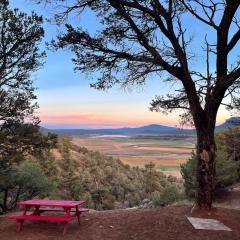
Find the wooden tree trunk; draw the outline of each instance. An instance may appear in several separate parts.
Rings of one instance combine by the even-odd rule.
[[[208,128],[202,129],[198,130],[197,151],[198,162],[197,169],[197,174],[196,181],[197,179],[196,188],[196,200],[195,198],[196,207],[201,208],[207,209],[211,209],[214,194],[215,186],[215,175],[216,169],[215,165],[216,147],[214,137],[214,128],[210,129]]]

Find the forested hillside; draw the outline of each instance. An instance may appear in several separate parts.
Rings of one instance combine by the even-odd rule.
[[[91,151],[83,147],[79,147],[71,143],[70,139],[58,137],[52,134],[41,135],[36,128],[34,135],[38,134],[38,144],[30,151],[17,153],[17,158],[13,153],[11,163],[6,158],[5,165],[1,170],[3,171],[2,178],[0,182],[0,203],[1,213],[15,208],[17,201],[38,197],[38,198],[85,199],[87,202],[87,207],[99,210],[130,207],[140,205],[145,198],[149,199],[152,206],[166,205],[182,198],[182,182],[173,177],[167,177],[162,173],[155,170],[155,166],[151,163],[146,165],[144,169],[124,165],[120,160],[100,154],[99,152]],[[26,131],[23,129],[22,134]]]
[[[1,151],[0,172],[0,212],[3,213],[15,209],[17,201],[35,198],[72,199],[76,200],[83,199],[87,202],[87,207],[99,210],[122,208],[126,208],[136,206],[143,206],[147,201],[148,207],[164,206],[180,200],[185,197],[184,190],[184,186],[186,195],[190,198],[194,196],[195,186],[196,156],[194,151],[191,158],[181,167],[183,180],[170,176],[166,176],[161,172],[156,170],[153,163],[147,164],[144,168],[134,167],[124,164],[120,160],[107,156],[103,155],[96,151],[91,151],[84,147],[80,147],[73,144],[70,138],[66,138],[60,137],[54,134],[43,134],[39,131],[39,127],[31,124],[15,124],[11,125],[0,132]],[[240,128],[236,127],[216,134],[216,141],[218,149],[217,160],[216,185],[216,189],[220,190],[240,180],[240,158],[239,154],[240,138]]]

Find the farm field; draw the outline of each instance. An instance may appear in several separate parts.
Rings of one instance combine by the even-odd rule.
[[[80,136],[75,136],[71,139],[73,143],[79,146],[83,146],[91,150],[95,150],[100,152],[106,155],[115,157],[119,158],[122,162],[129,165],[134,166],[144,167],[145,164],[152,162],[155,164],[157,169],[162,171],[168,175],[170,174],[175,176],[180,177],[180,164],[185,163],[195,146],[195,137],[190,136],[182,138],[178,138],[166,136],[144,136],[110,135],[82,135]]]

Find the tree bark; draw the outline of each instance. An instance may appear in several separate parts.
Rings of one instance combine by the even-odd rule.
[[[214,137],[214,127],[209,128],[207,127],[203,127],[197,130],[197,136],[198,134],[197,143],[197,151],[198,163],[197,167],[196,188],[196,196],[195,203],[197,208],[211,209],[215,188],[215,178],[216,168],[215,164],[216,148]]]

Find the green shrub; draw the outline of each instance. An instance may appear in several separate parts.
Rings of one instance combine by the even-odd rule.
[[[239,161],[235,161],[228,159],[228,157],[227,153],[223,152],[219,152],[217,155],[216,172],[216,190],[220,190],[232,184],[238,180],[239,178],[239,174],[238,170],[240,165],[240,162]]]
[[[16,183],[15,181],[16,186],[18,186],[20,192],[19,193],[19,198],[22,199],[30,199],[34,197],[38,196],[42,197],[47,196],[53,191],[55,187],[53,183],[49,181],[49,180],[43,172],[39,165],[35,163],[28,162],[24,162],[20,165],[19,170],[16,174]]]
[[[228,156],[226,152],[221,148],[217,151],[216,160],[216,179],[215,181],[216,191],[218,191],[232,184],[238,180],[239,179],[239,175],[238,170],[240,165],[240,161],[235,161],[228,159]],[[193,152],[190,159],[185,163],[186,164],[181,165],[181,173],[184,180],[184,184],[186,196],[189,198],[193,198],[195,194],[196,173],[197,165],[197,157],[195,153]]]
[[[193,198],[195,195],[196,174],[197,164],[197,157],[195,153],[193,151],[190,158],[184,165],[183,163],[180,167],[181,171],[181,174],[184,180],[184,183],[185,193],[188,198]]]
[[[170,185],[166,187],[160,192],[155,192],[153,196],[153,200],[154,206],[166,206],[178,201],[179,201],[183,199],[183,194],[179,189],[176,185]]]

